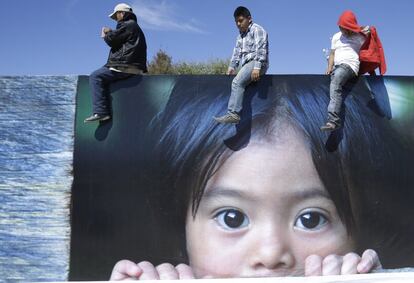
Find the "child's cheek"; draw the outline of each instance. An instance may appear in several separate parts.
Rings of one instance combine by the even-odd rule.
[[[194,272],[197,278],[223,278],[235,277],[239,276],[238,267],[234,265],[231,262],[218,259],[208,259],[201,264],[197,266],[192,266]]]
[[[202,278],[206,277],[219,278],[236,277],[242,274],[241,269],[243,268],[243,264],[242,260],[246,257],[242,253],[243,249],[237,245],[231,237],[226,237],[218,233],[214,233],[210,232],[205,234],[209,237],[203,237],[203,240],[197,243],[204,243],[200,246],[197,244],[198,248],[195,250],[191,251],[190,262],[192,268],[197,278]]]
[[[352,239],[347,235],[345,230],[338,231],[336,230],[326,232],[321,234],[323,235],[318,235],[312,238],[308,238],[296,244],[296,253],[298,258],[300,258],[299,262],[303,263],[306,258],[311,255],[318,255],[324,258],[329,255],[344,255],[347,253],[354,251],[354,245]]]

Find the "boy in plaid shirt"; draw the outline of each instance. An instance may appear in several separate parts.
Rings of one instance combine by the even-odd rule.
[[[241,66],[241,68],[233,80],[232,85],[231,94],[228,105],[228,113],[220,117],[213,117],[218,123],[239,123],[245,89],[250,83],[258,81],[261,75],[265,74],[268,68],[268,36],[266,31],[260,25],[253,23],[250,11],[246,8],[241,6],[235,9],[234,15],[235,21],[240,33],[237,39],[236,46],[234,49],[231,61],[227,72],[228,76],[236,74],[236,68]]]

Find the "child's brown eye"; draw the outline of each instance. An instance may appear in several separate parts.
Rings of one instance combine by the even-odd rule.
[[[219,225],[227,229],[234,229],[246,227],[249,223],[249,221],[246,215],[240,211],[235,209],[229,209],[221,211],[217,214],[215,218]]]
[[[315,230],[316,230],[324,226],[327,222],[327,218],[320,213],[318,212],[308,212],[301,214],[297,219],[294,225],[302,229]]]

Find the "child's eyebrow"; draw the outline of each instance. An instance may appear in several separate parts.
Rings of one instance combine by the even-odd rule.
[[[245,192],[235,189],[227,187],[215,187],[210,190],[206,191],[203,197],[203,198],[208,199],[218,198],[223,197],[227,197],[241,199],[254,201],[258,200],[253,195],[247,194]]]
[[[298,201],[307,199],[318,198],[324,198],[330,200],[331,200],[331,198],[327,192],[318,188],[310,188],[312,189],[308,189],[294,192],[290,197]]]
[[[248,200],[254,202],[260,201],[258,200],[260,199],[253,194],[249,194],[243,191],[238,190],[233,188],[225,187],[215,187],[205,192],[203,198],[207,200],[216,198],[225,197],[235,198],[239,199]],[[331,201],[331,197],[329,195],[325,190],[318,188],[307,188],[309,189],[294,190],[284,195],[283,194],[283,198],[289,199],[293,199],[295,201],[301,201],[309,199],[320,198],[324,198]]]

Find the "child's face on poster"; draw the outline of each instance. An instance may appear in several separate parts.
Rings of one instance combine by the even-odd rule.
[[[339,217],[335,206],[320,179],[313,163],[311,155],[301,136],[290,129],[277,142],[253,143],[232,155],[209,181],[195,218],[189,212],[186,225],[187,247],[190,264],[199,279],[206,276],[219,277],[250,277],[303,275],[305,259],[310,255],[316,254],[322,256],[330,254],[343,254],[353,250],[353,243]]]

